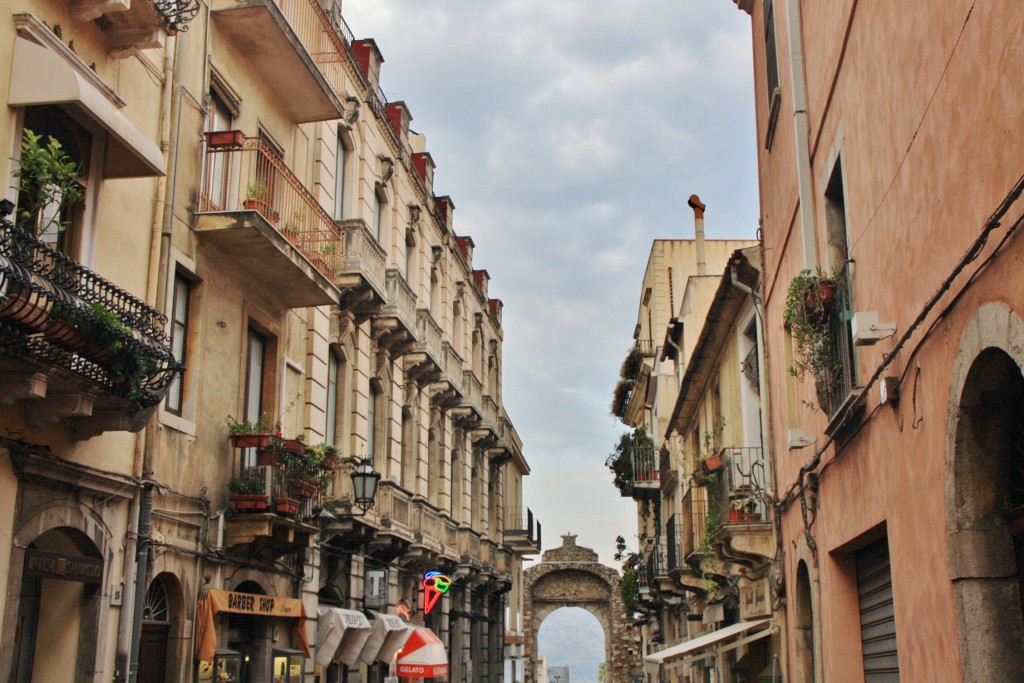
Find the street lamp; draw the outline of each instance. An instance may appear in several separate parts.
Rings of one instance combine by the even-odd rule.
[[[375,471],[370,460],[364,457],[351,476],[353,484],[355,505],[359,507],[364,513],[374,506],[381,474]]]

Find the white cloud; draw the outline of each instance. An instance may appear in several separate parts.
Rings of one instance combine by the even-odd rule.
[[[455,232],[474,236],[476,265],[491,273],[491,294],[504,300],[504,397],[533,472],[524,485],[527,503],[544,523],[545,547],[558,546],[561,534],[572,530],[610,564],[616,535],[635,536],[635,506],[616,492],[603,461],[624,427],[607,414],[620,363],[631,341],[641,281],[652,238],[692,237],[692,217],[684,203],[695,192],[708,204],[707,231],[713,237],[753,237],[758,217],[750,19],[727,0],[504,0],[498,3],[475,0],[344,0],[343,11],[357,37],[374,37],[383,54],[382,87],[390,99],[405,99],[437,165],[436,192],[451,195],[456,204]]]

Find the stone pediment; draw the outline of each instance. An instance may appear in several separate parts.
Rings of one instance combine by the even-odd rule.
[[[542,562],[549,563],[574,562],[581,562],[594,563],[598,562],[598,554],[592,549],[576,545],[576,541],[577,535],[569,533],[562,536],[563,544],[561,547],[544,551],[542,555]]]

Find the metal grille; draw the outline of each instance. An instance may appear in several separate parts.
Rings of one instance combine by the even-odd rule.
[[[831,361],[831,366],[826,368],[818,379],[819,391],[819,399],[823,399],[822,406],[831,417],[843,404],[855,386],[854,375],[854,363],[851,324],[852,313],[850,309],[848,296],[840,286],[837,288],[835,304],[829,312],[826,323],[828,327],[826,341]]]
[[[899,683],[899,671],[890,561],[887,539],[883,537],[855,553],[855,559],[858,589],[865,683]]]

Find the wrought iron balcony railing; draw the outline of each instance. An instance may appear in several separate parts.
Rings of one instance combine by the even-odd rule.
[[[173,358],[164,329],[167,320],[161,313],[74,260],[5,220],[0,223],[0,357],[28,359],[37,364],[59,368],[86,380],[108,393],[126,400],[141,410],[156,405],[172,382],[185,369]]]
[[[831,363],[822,372],[818,380],[819,400],[823,408],[830,417],[834,416],[850,395],[855,387],[853,345],[851,327],[852,312],[850,308],[848,296],[841,286],[836,291],[835,303],[828,313],[826,322],[827,332],[824,342]]]
[[[653,339],[639,339],[634,342],[633,352],[644,358],[650,358],[655,356],[656,348]]]
[[[756,521],[767,517],[766,501],[767,487],[767,467],[761,447],[729,447],[721,450],[723,465],[720,475],[721,479],[717,487],[718,520],[720,524]]]
[[[206,134],[208,143],[204,169],[204,180],[199,205],[199,213],[220,213],[234,211],[256,211],[308,260],[312,266],[331,282],[335,282],[342,268],[346,245],[339,227],[311,193],[266,142],[258,138],[246,138],[237,131],[220,131]]]

